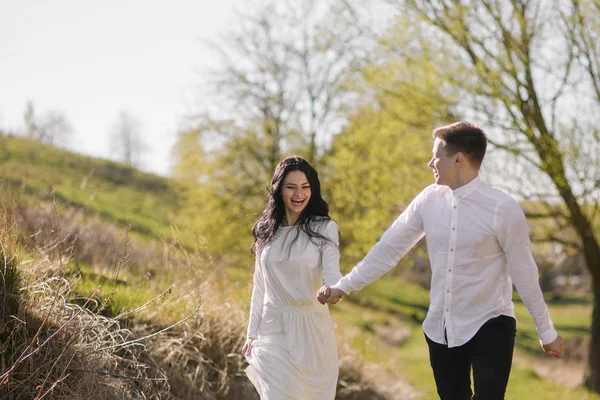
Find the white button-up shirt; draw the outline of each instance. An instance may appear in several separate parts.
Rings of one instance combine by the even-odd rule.
[[[432,272],[429,310],[423,324],[424,333],[432,340],[453,347],[462,345],[469,341],[487,320],[502,315],[514,317],[514,306],[512,302],[512,285],[513,281],[526,307],[533,318],[541,343],[547,344],[558,338],[539,285],[537,266],[533,258],[525,215],[517,202],[507,194],[484,183],[479,176],[467,184],[455,190],[443,185],[431,185],[423,190],[389,228],[361,262],[334,286],[347,293],[362,288],[387,272],[425,235]]]

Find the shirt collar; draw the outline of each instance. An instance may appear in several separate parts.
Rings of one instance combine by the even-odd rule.
[[[465,198],[476,190],[480,187],[482,183],[481,179],[479,175],[478,175],[468,183],[452,191],[452,195],[461,199]]]

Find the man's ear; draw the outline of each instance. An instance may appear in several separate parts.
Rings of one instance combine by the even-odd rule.
[[[455,156],[455,163],[458,164],[459,167],[466,165],[466,156],[461,152],[457,152]]]

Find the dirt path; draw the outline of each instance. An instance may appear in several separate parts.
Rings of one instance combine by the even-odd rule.
[[[565,359],[556,359],[542,353],[540,348],[540,357],[528,357],[519,353],[515,353],[513,361],[515,364],[533,369],[537,374],[545,379],[570,387],[582,386],[585,372],[585,361],[587,358],[587,353],[588,343],[586,339],[576,339],[565,340]]]
[[[582,386],[585,369],[583,362],[567,360],[559,360],[544,356],[534,359],[515,353],[513,360],[514,364],[532,369],[540,376],[547,380],[558,383],[565,386],[572,387]]]
[[[410,336],[411,332],[410,328],[393,318],[388,326],[376,326],[375,331],[376,338],[390,349],[390,358],[385,361],[399,368],[401,373],[391,373],[382,366],[377,364],[367,365],[365,369],[365,375],[374,382],[381,393],[391,400],[417,400],[423,398],[418,392],[408,381],[408,380],[401,372],[405,367],[400,359],[392,353],[393,351]]]

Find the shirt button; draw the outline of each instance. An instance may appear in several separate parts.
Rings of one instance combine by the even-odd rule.
[[[452,248],[449,250],[452,252],[455,250]]]
[[[452,230],[456,230],[456,227],[452,227]]]
[[[456,209],[458,207],[456,205],[452,208]]]
[[[446,312],[449,312],[449,309],[446,309]]]
[[[448,272],[451,272],[452,270],[453,269],[448,269]]]
[[[446,293],[450,293],[450,290],[447,290]]]

